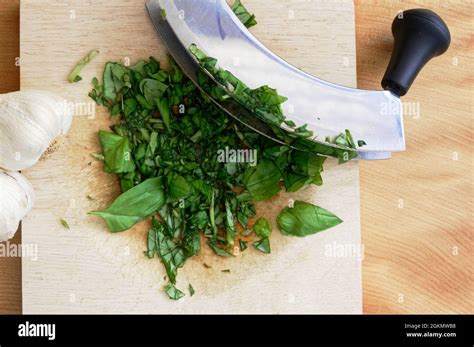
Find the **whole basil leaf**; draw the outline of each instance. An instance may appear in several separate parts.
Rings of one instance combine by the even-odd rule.
[[[287,235],[289,234],[301,237],[317,233],[317,232],[325,230],[341,223],[342,223],[342,220],[330,212],[324,209],[306,202],[296,201],[293,207],[285,207],[277,218],[277,224],[282,234]]]
[[[135,171],[135,165],[133,161],[129,144],[129,140],[127,138],[111,133],[104,131],[99,131],[99,137],[103,149],[104,161],[104,170],[108,173],[127,173]]]
[[[258,201],[268,200],[280,191],[280,180],[281,176],[280,172],[274,163],[271,160],[265,159],[259,162],[257,166],[248,168],[244,175],[244,183],[247,189],[252,195],[255,200]]]
[[[100,211],[93,211],[88,214],[99,216],[103,218],[107,224],[110,232],[118,232],[126,230],[130,228],[138,222],[156,212],[165,202],[165,196],[162,184],[162,178],[158,177],[149,179],[121,194],[107,209]]]

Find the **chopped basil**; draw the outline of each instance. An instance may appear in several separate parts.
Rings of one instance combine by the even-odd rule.
[[[195,293],[195,290],[191,284],[189,284],[188,288],[190,296],[192,297]]]
[[[272,226],[269,221],[265,218],[261,217],[263,218],[259,218],[253,226],[253,229],[257,236],[264,238],[269,238],[272,230]]]
[[[124,173],[133,172],[135,169],[135,165],[132,159],[128,138],[104,131],[99,132],[100,141],[102,145],[105,164],[104,167],[104,171],[111,173]]]
[[[232,9],[242,23],[248,28],[249,28],[257,24],[257,22],[254,15],[249,13],[248,11],[243,5],[240,0],[235,0],[235,1],[232,6]]]
[[[174,300],[178,300],[185,296],[185,294],[174,286],[172,283],[168,283],[164,288],[166,294],[167,294],[170,299]]]
[[[253,245],[255,248],[263,253],[269,254],[271,253],[270,242],[269,238],[265,237],[267,238],[262,238],[262,239],[253,243]]]
[[[241,252],[247,248],[247,242],[241,239],[250,235],[250,220],[256,216],[255,201],[267,201],[284,189],[291,193],[309,185],[321,185],[323,166],[326,155],[338,158],[342,163],[356,156],[354,140],[348,131],[331,141],[347,149],[342,149],[316,143],[311,140],[312,133],[303,126],[298,127],[283,115],[281,105],[287,99],[268,86],[251,89],[229,72],[218,68],[216,60],[207,56],[194,45],[189,48],[199,62],[226,88],[216,85],[204,72],[199,74],[200,87],[208,94],[203,93],[182,72],[173,60],[169,70],[162,69],[159,62],[153,58],[141,61],[129,67],[112,61],[105,65],[102,84],[95,78],[89,96],[99,104],[106,107],[115,119],[110,132],[99,131],[102,152],[96,156],[104,162],[104,171],[118,175],[122,193],[106,210],[90,212],[103,218],[112,232],[124,231],[146,218],[152,217],[152,226],[148,233],[145,255],[149,258],[158,258],[163,263],[169,282],[164,290],[171,299],[178,300],[185,294],[175,287],[179,268],[183,267],[187,259],[199,253],[203,239],[215,254],[222,257],[233,257],[237,241]],[[301,207],[298,202],[293,210],[284,209],[276,222],[283,233],[301,236],[308,235],[341,222],[338,218],[317,207]],[[284,138],[304,151],[276,143],[246,128],[228,116],[209,99],[208,95],[214,98],[234,98],[271,126],[276,138]],[[259,218],[252,228],[260,239],[252,243],[256,249],[264,253],[270,253],[270,237],[272,226],[265,218]],[[259,160],[219,160],[219,152],[229,150],[256,150]],[[238,0],[233,6],[237,14],[247,26],[255,22]],[[293,131],[289,132],[280,128],[283,123]],[[189,285],[190,296],[195,290]]]
[[[60,222],[64,228],[69,229],[70,229],[70,227],[66,220],[62,219],[60,219]]]

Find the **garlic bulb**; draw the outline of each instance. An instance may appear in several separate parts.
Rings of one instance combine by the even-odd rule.
[[[30,211],[33,205],[34,199],[34,192],[32,187],[26,178],[19,173],[0,170],[0,242],[9,240],[17,231],[19,223]]]
[[[57,142],[70,128],[72,120],[72,110],[65,99],[50,92],[42,91],[22,91],[0,95],[0,168],[12,171],[19,171],[33,166],[49,148]]]

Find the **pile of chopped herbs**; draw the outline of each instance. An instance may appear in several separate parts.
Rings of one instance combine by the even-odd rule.
[[[250,236],[254,250],[267,254],[271,252],[270,237],[273,225],[263,217],[251,224],[256,215],[255,202],[269,200],[281,191],[294,192],[308,185],[321,185],[323,166],[327,155],[338,157],[341,162],[349,160],[354,152],[321,145],[309,140],[312,135],[305,127],[296,128],[291,135],[278,126],[283,123],[292,128],[296,127],[282,116],[281,105],[286,99],[267,86],[251,90],[229,72],[217,68],[215,59],[206,57],[197,47],[190,47],[192,52],[206,69],[223,85],[232,89],[218,87],[203,71],[199,76],[199,83],[204,92],[200,91],[182,72],[172,59],[168,70],[161,68],[160,63],[152,57],[129,67],[112,61],[106,64],[101,85],[95,77],[92,82],[95,88],[88,95],[99,104],[107,107],[116,121],[110,131],[99,131],[104,171],[119,176],[122,193],[107,209],[90,212],[103,218],[111,232],[126,231],[143,219],[151,218],[152,227],[148,232],[146,257],[158,257],[164,265],[169,281],[164,290],[171,299],[177,300],[186,295],[175,286],[178,269],[184,266],[187,259],[199,253],[201,247],[210,247],[217,256],[230,257],[247,249]],[[306,202],[296,201],[293,205],[282,210],[277,219],[278,228],[283,235],[308,236],[343,222],[330,212]],[[274,127],[276,136],[290,136],[294,142],[310,150],[303,151],[277,143],[247,128],[223,112],[210,100],[209,95],[215,98],[233,97]],[[234,153],[238,151],[256,151],[259,159],[252,161],[240,161],[231,155],[223,161],[218,158],[223,153]],[[356,147],[349,132],[339,135],[337,142],[351,149]],[[252,24],[256,19],[247,15],[246,25]],[[242,11],[239,16],[245,16],[240,3],[234,6]],[[189,284],[190,295],[194,295],[194,288]]]

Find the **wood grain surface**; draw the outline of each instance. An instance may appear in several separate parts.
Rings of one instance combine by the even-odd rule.
[[[363,241],[366,253],[363,268],[364,298],[364,313],[474,313],[473,242],[474,221],[473,214],[473,134],[474,67],[473,62],[473,1],[361,1],[356,5],[358,77],[358,88],[378,89],[390,55],[392,44],[389,26],[397,11],[422,7],[434,10],[446,21],[452,36],[451,47],[445,54],[431,61],[422,71],[403,101],[406,113],[404,117],[407,150],[403,153],[395,154],[391,160],[380,162],[361,162],[361,188]]]
[[[416,119],[405,119],[408,151],[387,162],[361,163],[361,196],[362,234],[365,245],[365,258],[363,264],[364,313],[473,312],[472,248],[473,215],[472,186],[473,178],[472,157],[473,70],[472,1],[376,1],[364,0],[355,2],[356,18],[358,87],[377,89],[390,54],[392,40],[389,34],[389,24],[397,11],[409,8],[428,7],[441,14],[448,24],[453,38],[452,46],[445,56],[436,59],[425,68],[404,100],[419,102],[421,116]],[[0,0],[0,89],[4,92],[17,90],[19,86],[18,70],[11,62],[18,54],[18,24],[19,0]],[[21,313],[21,275],[19,259],[0,259],[0,313]]]
[[[164,267],[157,259],[149,260],[143,254],[150,222],[146,220],[127,232],[111,234],[101,219],[87,215],[88,211],[106,207],[120,193],[116,177],[103,173],[102,163],[91,158],[91,153],[100,151],[97,131],[108,129],[111,124],[107,109],[87,107],[84,113],[76,114],[65,144],[48,159],[23,172],[35,188],[36,200],[34,208],[22,223],[22,243],[39,245],[37,261],[24,257],[22,267],[23,313],[362,313],[361,258],[356,255],[338,256],[328,251],[341,247],[356,247],[360,245],[360,213],[358,161],[339,166],[336,159],[327,159],[323,175],[324,185],[307,187],[295,194],[282,194],[268,202],[257,204],[257,215],[266,217],[275,227],[271,238],[272,254],[266,257],[252,248],[231,259],[216,257],[205,244],[197,256],[189,259],[179,273],[176,286],[186,292],[190,282],[197,292],[192,298],[188,296],[177,302],[170,300],[161,290],[166,283]],[[78,0],[22,0],[20,21],[21,89],[47,89],[62,95],[75,105],[87,102],[95,106],[87,96],[91,86],[88,81],[101,74],[106,61],[134,62],[151,54],[166,66],[168,52],[154,30],[145,10],[145,0],[95,1],[91,4]],[[283,2],[276,0],[248,0],[247,6],[260,20],[252,32],[270,49],[308,72],[338,83],[350,86],[356,86],[354,11],[352,2]],[[306,238],[284,237],[276,228],[276,218],[281,209],[287,206],[290,198],[310,202],[324,207],[338,215],[345,222],[330,230]],[[68,85],[66,78],[76,61],[94,48],[100,49],[100,55],[83,71],[84,82]],[[65,230],[59,222],[60,217],[67,220],[72,230]],[[94,197],[94,202],[87,199],[88,193]]]

